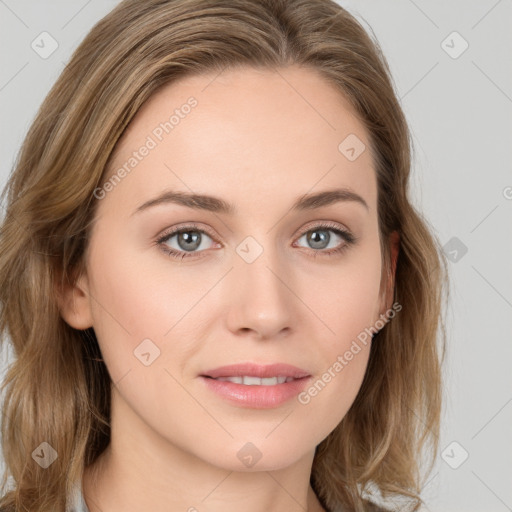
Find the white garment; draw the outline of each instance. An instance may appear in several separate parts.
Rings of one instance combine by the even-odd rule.
[[[70,502],[66,508],[66,512],[90,512],[85,502],[82,491],[82,485],[80,480],[79,482],[75,484],[74,490],[70,498]]]

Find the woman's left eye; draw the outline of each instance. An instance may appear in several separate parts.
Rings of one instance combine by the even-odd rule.
[[[319,225],[305,232],[298,240],[305,239],[310,248],[317,250],[315,252],[331,256],[331,255],[338,254],[345,250],[357,240],[349,231],[328,225]],[[335,233],[334,237],[329,233]],[[340,238],[342,241],[341,246],[339,240]],[[329,244],[334,241],[334,245]],[[338,240],[336,243],[336,237]]]
[[[157,243],[165,253],[174,258],[181,259],[194,256],[208,248],[208,244],[202,242],[205,242],[204,238],[214,241],[205,231],[194,226],[190,225],[165,234],[157,240]],[[341,252],[345,250],[351,245],[355,243],[356,239],[350,232],[328,224],[324,224],[313,227],[301,235],[297,241],[305,239],[306,243],[310,245],[309,249],[317,256],[317,254],[328,255],[330,256]],[[334,248],[330,243],[335,241]],[[172,239],[176,239],[173,246]],[[336,239],[341,239],[342,243],[338,240],[336,243]],[[330,233],[335,233],[333,238]]]

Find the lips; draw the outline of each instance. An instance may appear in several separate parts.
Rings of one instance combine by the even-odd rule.
[[[199,376],[208,390],[239,407],[247,407],[257,409],[266,409],[278,407],[286,403],[302,391],[310,380],[311,376],[307,371],[291,365],[282,364],[259,365],[251,363],[243,363],[235,365],[224,366],[210,370]]]

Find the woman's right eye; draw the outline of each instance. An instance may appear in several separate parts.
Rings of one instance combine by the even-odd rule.
[[[194,256],[198,252],[202,252],[209,247],[206,239],[213,241],[211,237],[203,230],[192,227],[185,227],[168,232],[158,239],[157,243],[161,246],[162,250],[173,258],[180,259]]]

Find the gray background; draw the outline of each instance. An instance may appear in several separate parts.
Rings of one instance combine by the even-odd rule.
[[[512,120],[512,4],[510,0],[455,1],[397,0],[393,2],[380,0],[339,1],[374,31],[390,64],[402,104],[411,126],[416,152],[412,182],[413,196],[453,261],[449,263],[452,285],[448,317],[448,355],[445,370],[446,388],[440,454],[424,494],[427,505],[422,511],[455,512],[502,512],[512,509],[512,393],[510,365],[512,358],[511,328],[512,320],[512,178],[510,149]],[[0,185],[4,185],[24,135],[39,106],[74,49],[93,25],[118,3],[114,0],[62,0],[58,1],[0,0],[0,75],[1,143]],[[30,45],[45,30],[59,43],[56,51],[44,60]],[[8,349],[1,355],[0,378],[12,355]]]

